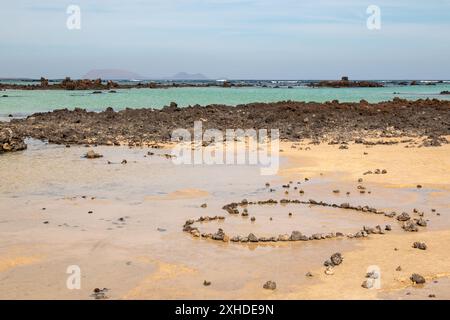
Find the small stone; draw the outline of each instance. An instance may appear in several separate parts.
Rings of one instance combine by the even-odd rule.
[[[257,219],[253,216],[253,218],[252,216],[250,220],[253,222]]]
[[[206,280],[204,280],[203,285],[206,286],[210,286],[211,284],[211,282]]]
[[[386,225],[385,228],[386,231],[391,231],[392,229],[391,225]]]
[[[410,220],[410,216],[405,212],[403,212],[403,213],[397,216],[397,220],[400,221],[406,221]]]
[[[282,234],[284,235],[279,235],[278,237],[278,241],[289,241],[290,238],[288,234]]]
[[[216,233],[212,235],[212,239],[214,240],[223,241],[225,236],[225,233],[224,232],[220,227]]]
[[[313,277],[313,274],[311,272],[307,272],[305,276],[308,277]]]
[[[418,230],[418,228],[416,224],[412,221],[408,221],[404,222],[402,227],[405,231],[410,232],[417,232]]]
[[[364,281],[361,286],[364,288],[369,289],[371,289],[373,286],[373,281],[374,283],[373,279],[368,279]]]
[[[121,164],[127,164],[127,160],[125,159],[123,160],[122,160]]]
[[[402,271],[401,265],[400,267],[399,265],[396,269],[396,271]]]
[[[417,185],[417,188],[420,189],[422,188],[422,185],[418,184],[420,185]]]
[[[343,259],[342,255],[340,254],[342,253],[334,253],[331,257],[330,259],[334,266],[340,265],[342,263]]]
[[[258,238],[252,233],[250,233],[247,238],[248,238],[248,241],[253,242],[258,242]]]
[[[200,206],[202,208],[206,208],[207,206],[207,204],[205,203]]]
[[[276,282],[272,281],[267,281],[263,286],[264,289],[271,290],[275,290],[276,288]]]
[[[427,225],[427,223],[425,219],[421,218],[420,218],[416,220],[416,224],[422,227],[426,227]]]
[[[427,249],[427,245],[425,243],[421,242],[414,242],[413,244],[413,248],[419,249],[421,250],[425,250]]]
[[[291,236],[290,235],[289,240],[294,241],[302,241],[300,240],[304,241],[307,240],[307,237],[302,234],[301,232],[297,231],[292,231]]]
[[[426,281],[424,277],[418,274],[412,274],[410,278],[411,281],[416,284],[424,284]]]
[[[94,150],[89,150],[85,155],[84,157],[88,159],[94,159],[103,157],[104,156],[100,154],[95,152]]]

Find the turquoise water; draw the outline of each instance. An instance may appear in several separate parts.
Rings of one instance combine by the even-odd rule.
[[[100,111],[108,107],[112,107],[116,110],[127,108],[142,108],[146,107],[161,108],[174,100],[179,106],[217,104],[234,105],[253,102],[272,102],[286,100],[322,102],[337,99],[342,102],[354,102],[364,99],[370,102],[386,101],[398,97],[415,100],[422,98],[436,98],[450,100],[450,95],[438,95],[441,91],[450,90],[450,83],[446,83],[433,86],[422,85],[418,86],[391,86],[379,88],[311,88],[307,87],[279,88],[248,87],[242,88],[191,88],[149,89],[118,89],[116,94],[105,91],[101,94],[92,94],[92,91],[37,90],[6,90],[0,92],[0,117],[4,117],[10,114],[17,116],[22,116],[37,112],[51,111],[55,109],[80,107],[93,111]],[[5,94],[9,97],[1,97]]]

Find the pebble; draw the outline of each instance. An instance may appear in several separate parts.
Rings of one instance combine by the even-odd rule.
[[[375,271],[370,271],[372,272],[368,272],[366,275],[366,278],[374,279],[378,279],[379,278],[379,274]]]
[[[211,284],[211,282],[206,280],[204,280],[203,285],[206,286],[210,286]]]
[[[373,279],[368,279],[364,281],[363,282],[361,286],[364,288],[369,289],[371,289],[373,286]]]
[[[89,150],[84,156],[85,158],[90,159],[94,159],[103,157],[104,156],[100,154],[95,152],[94,150]]]
[[[418,274],[415,273],[411,275],[410,279],[413,283],[418,284],[424,284],[426,281],[424,277]]]
[[[425,250],[427,249],[427,245],[425,243],[421,242],[414,242],[413,244],[413,248],[419,249],[421,250]]]
[[[412,221],[408,221],[404,222],[402,227],[405,231],[410,232],[417,232],[418,230],[418,228],[416,224]]]
[[[330,258],[330,259],[334,266],[340,265],[342,263],[343,259],[342,255],[340,254],[342,253],[334,253]]]
[[[275,290],[276,288],[276,282],[272,281],[267,281],[263,286],[264,289],[271,290]]]
[[[247,238],[248,238],[248,241],[253,242],[258,242],[258,238],[252,233],[250,233]]]
[[[405,212],[403,212],[403,213],[397,216],[397,220],[400,221],[406,221],[410,220],[410,216]]]
[[[206,208],[207,206],[207,204],[205,203],[200,206],[202,208]]]

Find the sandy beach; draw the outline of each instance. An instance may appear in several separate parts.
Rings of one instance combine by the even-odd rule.
[[[394,144],[362,144],[349,142],[345,149],[335,144],[311,144],[310,140],[282,142],[280,146],[281,166],[277,176],[261,176],[257,166],[201,166],[175,165],[164,156],[174,146],[168,143],[160,148],[113,146],[84,147],[47,144],[34,140],[27,140],[27,150],[1,155],[2,177],[0,207],[0,299],[95,299],[94,288],[107,288],[105,296],[110,299],[409,299],[449,299],[450,260],[446,244],[450,243],[449,188],[450,144],[434,147],[420,147],[421,137],[402,137]],[[223,215],[224,219],[195,222],[201,232],[214,234],[219,227],[230,237],[252,233],[267,238],[298,231],[308,235],[335,233],[324,240],[248,242],[218,241],[182,231],[186,220]],[[416,232],[405,232],[395,217],[338,207],[309,204],[309,199],[330,204],[348,203],[353,206],[369,206],[383,212],[408,213],[412,219],[424,218],[427,225]],[[78,265],[81,271],[81,289],[67,289],[68,267]],[[370,266],[376,266],[380,272],[380,288],[362,288]],[[248,217],[226,213],[222,206],[244,200],[251,203],[237,210],[248,209]],[[327,275],[324,263],[333,253],[340,253],[344,260]],[[366,226],[372,227],[381,226],[382,233],[350,238]],[[104,156],[98,159],[86,159],[82,157],[91,148]],[[419,274],[427,280],[424,285],[412,284],[411,274]],[[276,290],[265,290],[262,285],[270,280],[277,282]],[[413,242],[426,242],[426,251],[413,248]],[[273,198],[279,202],[270,206],[257,203]],[[282,203],[283,198],[293,202]]]

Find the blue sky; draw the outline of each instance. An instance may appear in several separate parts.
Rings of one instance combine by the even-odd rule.
[[[80,77],[90,70],[106,68],[130,70],[145,76],[158,77],[171,75],[178,72],[202,73],[212,78],[269,79],[332,79],[347,75],[354,79],[450,79],[450,0],[411,1],[401,0],[302,0],[108,0],[17,0],[1,3],[0,10],[0,77],[41,77],[58,78],[66,76]],[[368,30],[366,26],[366,8],[372,4],[381,8],[381,30]],[[67,7],[70,3],[81,7],[81,30],[66,29]]]

